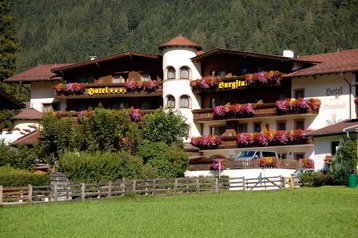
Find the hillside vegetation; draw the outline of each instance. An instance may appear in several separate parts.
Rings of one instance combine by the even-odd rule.
[[[16,19],[17,37],[22,48],[17,57],[17,72],[22,71],[28,68],[41,63],[53,63],[76,62],[87,60],[91,54],[101,57],[129,50],[154,53],[159,53],[157,47],[175,36],[182,35],[191,39],[199,44],[207,51],[216,48],[225,48],[274,54],[281,54],[283,49],[288,48],[294,50],[297,55],[331,52],[340,49],[350,49],[358,47],[358,33],[357,29],[358,21],[354,12],[358,12],[358,0],[272,0],[268,1],[258,0],[230,0],[210,1],[192,0],[188,1],[174,0],[80,0],[73,1],[52,0],[14,0],[11,10]]]

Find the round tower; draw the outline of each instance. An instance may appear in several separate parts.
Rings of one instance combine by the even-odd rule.
[[[172,108],[178,110],[186,118],[189,125],[189,137],[198,136],[200,135],[199,129],[193,121],[192,109],[201,109],[200,98],[195,96],[190,85],[190,81],[201,78],[201,68],[200,64],[192,62],[191,58],[195,57],[201,49],[199,45],[184,37],[178,36],[161,45],[159,48],[163,53],[163,98],[164,108]],[[184,141],[189,142],[189,138]]]

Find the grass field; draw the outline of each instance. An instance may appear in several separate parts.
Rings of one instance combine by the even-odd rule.
[[[240,192],[213,194],[200,194],[188,195],[124,198],[109,199],[81,202],[81,201],[6,207],[0,207],[0,237],[124,237],[291,237],[358,237],[358,189],[342,187],[322,187],[320,188],[307,188],[269,192]]]

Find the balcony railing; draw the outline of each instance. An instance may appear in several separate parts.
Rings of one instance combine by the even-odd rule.
[[[260,160],[257,159],[253,160],[241,160],[225,159],[225,169],[257,169],[264,168],[260,166]],[[298,161],[300,160],[286,159],[280,159],[275,166],[271,168],[290,169],[298,169],[303,167],[303,164]],[[187,168],[187,170],[191,171],[206,170],[211,170],[212,168],[212,164],[189,164]]]
[[[269,117],[279,115],[296,115],[300,114],[305,115],[314,115],[318,114],[318,110],[314,110],[310,109],[303,113],[296,113],[298,112],[292,113],[279,114],[276,112],[276,108],[275,103],[265,103],[263,104],[257,104],[255,107],[255,114],[250,118]],[[195,122],[202,122],[216,120],[214,116],[214,109],[212,108],[206,108],[204,109],[198,109],[192,110],[193,114],[193,118]],[[246,119],[249,117],[244,117],[242,118],[228,118],[224,120],[242,119]]]

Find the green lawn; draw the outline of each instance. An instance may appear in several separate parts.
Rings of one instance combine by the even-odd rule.
[[[358,189],[343,187],[322,187],[320,188],[307,188],[269,192],[239,192],[215,194],[204,194],[126,198],[120,198],[81,202],[81,201],[6,207],[0,207],[0,237],[291,237],[358,237]]]

